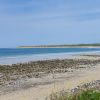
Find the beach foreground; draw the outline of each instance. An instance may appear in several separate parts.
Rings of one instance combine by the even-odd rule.
[[[48,97],[49,99],[50,94],[64,90],[65,91],[69,91],[72,89],[73,89],[79,85],[80,85],[91,82],[91,81],[100,80],[100,55],[92,55],[88,55],[73,56],[73,57],[67,59],[63,59],[49,60],[32,62],[20,64],[6,65],[1,65],[0,68],[0,100],[41,100],[46,100]]]

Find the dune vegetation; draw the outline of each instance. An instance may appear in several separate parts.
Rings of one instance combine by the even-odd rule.
[[[50,98],[50,100],[100,100],[100,91],[94,90],[81,90],[83,91],[79,91],[77,94],[73,95],[69,95],[66,93],[62,93],[59,95],[53,94]]]
[[[61,91],[57,93],[52,93],[50,96],[50,100],[100,100],[100,80],[95,80],[97,81],[93,81],[89,83],[86,83],[82,85],[76,87],[68,92],[69,91],[65,92],[67,91]]]

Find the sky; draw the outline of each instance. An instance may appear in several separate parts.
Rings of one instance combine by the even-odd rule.
[[[0,48],[4,48],[21,46],[30,45],[41,45],[60,44],[71,44],[90,43],[100,43],[100,0],[0,0]]]

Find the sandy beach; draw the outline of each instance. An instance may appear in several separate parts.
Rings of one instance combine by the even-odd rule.
[[[16,65],[10,66],[12,65],[6,66],[1,65],[0,67],[3,68],[3,67],[7,68],[12,67],[10,68],[16,67],[12,70],[13,69],[7,69],[9,74],[7,78],[9,78],[7,81],[7,79],[5,80],[3,75],[4,73],[2,68],[2,71],[0,73],[0,100],[46,100],[49,96],[51,93],[56,92],[63,91],[61,90],[69,91],[74,88],[85,83],[92,82],[90,81],[100,80],[100,55],[98,54],[91,54],[87,55],[84,55],[72,56],[69,58],[61,60],[51,60],[36,62],[32,62],[25,65],[27,65],[23,70],[23,66],[22,69],[20,73],[16,71],[16,68],[19,68],[19,71],[20,71],[21,68],[17,67],[20,66],[22,66],[24,65],[22,64],[15,66]],[[24,69],[28,66],[30,66],[30,67],[27,68],[32,70],[30,73],[30,70],[26,70]],[[34,66],[32,65],[36,66],[36,69],[30,65]],[[13,72],[11,74],[11,71],[15,71]],[[48,69],[49,66],[51,68],[49,69]],[[47,69],[46,66],[47,66],[48,66]],[[37,69],[38,66],[38,71]],[[40,67],[41,65],[41,69]],[[43,72],[42,70],[43,68]],[[27,78],[26,76],[27,74]],[[2,82],[3,80],[3,84]],[[5,70],[6,72],[6,69]]]

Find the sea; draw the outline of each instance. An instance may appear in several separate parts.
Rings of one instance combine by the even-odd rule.
[[[70,54],[70,55],[73,54],[84,53],[88,52],[86,53],[93,52],[99,52],[100,50],[100,48],[0,48],[0,64],[10,64],[21,63],[26,62],[39,60],[44,59],[49,59],[62,57],[62,58]]]

